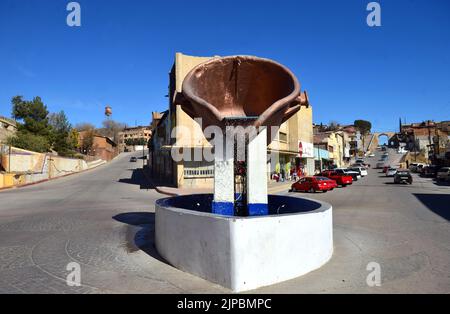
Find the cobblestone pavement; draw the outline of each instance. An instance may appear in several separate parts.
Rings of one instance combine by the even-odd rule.
[[[186,273],[181,272],[162,261],[154,249],[154,201],[165,196],[153,191],[138,168],[141,163],[129,163],[130,154],[120,156],[111,163],[88,172],[37,185],[24,188],[0,192],[0,293],[187,293],[224,292],[223,288]],[[65,283],[69,273],[66,269],[69,262],[78,262],[81,267],[81,287],[70,287]]]
[[[150,188],[139,169],[135,169],[139,164],[129,162],[130,153],[120,156],[111,163],[88,172],[25,188],[0,192],[0,293],[228,293],[226,289],[176,269],[161,260],[154,248],[154,200],[164,197]],[[435,185],[431,180],[416,177],[413,186],[389,184],[394,180],[382,176],[377,170],[371,170],[369,176],[348,187],[323,194],[280,192],[296,197],[308,197],[329,201],[333,206],[335,251],[332,259],[324,267],[302,277],[254,291],[258,293],[345,293],[450,292],[450,230],[449,222],[450,186]],[[368,273],[366,267],[370,261],[381,264],[382,287],[368,287],[366,280]],[[70,287],[66,284],[67,266],[72,261],[81,265],[81,287]]]

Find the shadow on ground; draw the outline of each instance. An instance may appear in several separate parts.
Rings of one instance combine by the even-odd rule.
[[[141,250],[152,257],[162,262],[167,263],[158,253],[156,249],[155,242],[155,214],[148,212],[132,212],[130,213],[124,213],[111,217],[116,221],[132,226],[140,227],[139,231],[134,234],[127,235],[127,242],[126,250],[130,253]]]
[[[412,194],[429,209],[436,214],[440,216],[448,221],[450,220],[450,194]]]
[[[146,190],[150,189],[154,189],[154,187],[145,176],[142,168],[137,168],[135,169],[130,169],[132,172],[131,178],[125,178],[119,179],[119,181],[117,182],[124,183],[138,185],[140,186],[140,189],[146,189]]]
[[[438,186],[450,186],[450,182],[441,181],[433,180],[433,184],[437,185]]]

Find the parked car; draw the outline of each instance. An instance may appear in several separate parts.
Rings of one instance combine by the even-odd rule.
[[[361,177],[360,173],[355,171],[350,170],[347,168],[336,168],[335,171],[346,175],[350,175],[352,177],[353,181],[358,181]]]
[[[386,176],[388,177],[392,177],[397,173],[397,169],[390,167],[389,168],[386,172]]]
[[[333,180],[328,178],[319,176],[313,177],[304,177],[300,179],[296,182],[292,184],[291,189],[292,192],[299,191],[305,191],[314,193],[318,191],[321,191],[325,193],[332,190],[337,187],[337,183]]]
[[[436,177],[437,173],[439,169],[438,166],[432,165],[424,167],[423,168],[421,172],[421,176],[424,177]]]
[[[371,153],[367,156],[370,158],[376,157],[375,156],[375,154],[373,153]]]
[[[137,162],[137,158],[135,157],[131,157],[130,160],[130,162]]]
[[[437,172],[437,176],[436,177],[438,181],[449,181],[450,183],[450,167],[443,167]]]
[[[423,172],[424,167],[428,166],[425,164],[419,164],[416,169],[416,172],[420,174]]]
[[[422,164],[420,163],[411,163],[409,166],[409,170],[412,172],[417,172],[419,164],[420,165]]]
[[[383,173],[385,173],[389,170],[388,169],[392,168],[388,165],[385,165],[383,168]]]
[[[410,171],[405,169],[398,169],[396,174],[394,176],[394,183],[398,184],[401,183],[407,183],[412,184],[413,180]]]
[[[352,176],[346,174],[345,172],[341,171],[333,170],[335,171],[325,171],[321,173],[321,176],[326,177],[333,180],[337,183],[337,185],[344,187],[353,183],[353,179]]]
[[[364,159],[358,158],[360,159],[358,159],[354,162],[356,163],[364,164]]]
[[[380,162],[376,164],[376,169],[382,169],[384,166],[385,165],[384,162]]]
[[[361,177],[367,176],[368,174],[368,172],[366,168],[364,167],[352,167],[347,169],[349,169],[349,170],[357,172],[361,175]]]

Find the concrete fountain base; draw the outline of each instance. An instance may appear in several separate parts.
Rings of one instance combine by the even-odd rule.
[[[156,201],[156,219],[155,228],[156,246],[160,255],[176,268],[193,274],[237,292],[250,290],[288,280],[305,274],[322,266],[331,258],[333,251],[332,208],[329,204],[313,200],[281,196],[269,196],[269,215],[254,217],[232,217],[210,214],[212,195],[189,195],[163,199]]]

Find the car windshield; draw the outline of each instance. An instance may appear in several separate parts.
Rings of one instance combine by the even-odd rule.
[[[403,171],[397,172],[397,174],[401,176],[403,175],[406,176],[410,175],[409,174],[409,172]]]
[[[327,178],[323,177],[316,177],[316,180],[321,181],[331,181]]]

